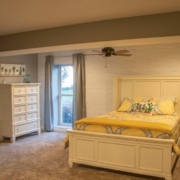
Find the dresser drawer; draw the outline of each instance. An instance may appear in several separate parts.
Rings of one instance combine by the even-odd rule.
[[[27,118],[28,120],[37,119],[38,115],[37,117],[37,112],[33,113],[29,113],[27,114]]]
[[[22,96],[18,97],[14,97],[14,104],[19,104],[27,102],[26,101],[26,100],[25,96]]]
[[[36,122],[31,122],[33,123],[29,123],[20,125],[16,125],[15,128],[15,135],[22,134],[20,133],[25,133],[34,129],[37,129],[38,127],[38,123]]]
[[[23,106],[15,106],[14,109],[14,114],[16,114],[26,112],[26,106],[25,105]]]
[[[30,104],[28,105],[27,106],[27,110],[28,112],[31,111],[37,110],[37,104]]]
[[[25,121],[26,119],[26,115],[19,115],[14,117],[14,121],[17,122]]]
[[[37,93],[37,86],[28,86],[27,89],[27,94],[33,93]]]
[[[26,91],[25,87],[14,87],[14,95],[25,94],[26,92]]]
[[[28,104],[30,102],[37,102],[37,96],[35,95],[31,96],[27,96],[27,100]]]

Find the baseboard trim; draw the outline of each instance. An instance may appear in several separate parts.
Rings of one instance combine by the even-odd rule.
[[[67,133],[66,131],[67,129],[71,129],[73,128],[61,127],[54,127],[54,131],[62,132]],[[42,128],[41,126],[41,130],[44,131],[45,131],[43,126]]]

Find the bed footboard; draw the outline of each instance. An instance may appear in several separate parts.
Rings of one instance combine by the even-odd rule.
[[[172,158],[172,145],[174,140],[157,139],[126,136],[121,136],[108,134],[96,133],[72,130],[68,130],[69,140],[69,166],[73,168],[73,163],[77,163],[112,169],[135,173],[160,177],[163,177],[167,180],[172,180],[172,175],[171,171],[174,161]]]

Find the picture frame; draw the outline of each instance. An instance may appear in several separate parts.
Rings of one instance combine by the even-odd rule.
[[[0,64],[0,76],[7,77],[18,77],[25,76],[26,72],[26,65],[20,64]]]

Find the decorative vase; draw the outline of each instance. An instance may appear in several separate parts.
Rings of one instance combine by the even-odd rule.
[[[30,83],[31,81],[31,79],[30,74],[27,74],[26,77],[26,83]]]

